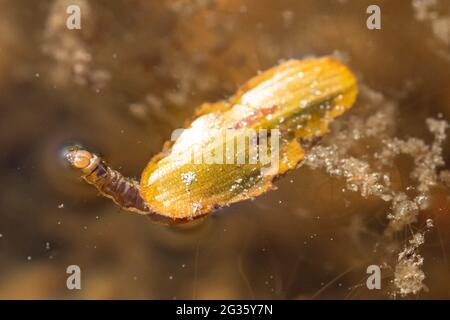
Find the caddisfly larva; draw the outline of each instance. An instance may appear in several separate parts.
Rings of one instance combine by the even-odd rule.
[[[202,105],[197,112],[194,119],[174,142],[166,143],[162,152],[152,158],[143,172],[140,182],[126,178],[111,168],[97,156],[85,150],[74,148],[67,153],[66,157],[73,167],[81,170],[86,181],[94,186],[105,196],[110,198],[121,207],[127,210],[174,222],[181,222],[200,217],[220,207],[257,196],[271,189],[275,178],[299,166],[304,157],[306,146],[317,140],[327,132],[329,123],[352,106],[357,96],[357,85],[355,77],[346,66],[331,58],[290,60],[270,69],[251,79],[228,100]],[[263,156],[264,152],[277,164],[268,168]]]

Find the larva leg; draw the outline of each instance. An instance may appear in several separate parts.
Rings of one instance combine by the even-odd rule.
[[[153,213],[140,195],[139,187],[139,183],[135,180],[124,177],[121,173],[112,169],[98,156],[88,151],[78,148],[71,148],[66,154],[66,158],[73,167],[82,171],[84,180],[98,189],[102,195],[111,199],[118,205],[126,210],[147,215]]]

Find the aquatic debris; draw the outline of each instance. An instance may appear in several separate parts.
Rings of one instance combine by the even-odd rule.
[[[389,224],[385,230],[384,237],[391,242],[393,234],[416,222],[420,211],[428,208],[431,188],[441,183],[450,187],[450,172],[446,170],[438,171],[444,164],[442,146],[446,138],[447,122],[439,119],[426,118],[426,125],[434,137],[432,143],[427,144],[422,139],[412,138],[404,140],[394,137],[388,131],[395,116],[394,110],[388,101],[381,101],[380,97],[363,88],[363,99],[371,95],[371,109],[379,99],[383,104],[378,110],[372,110],[372,115],[357,116],[351,115],[342,123],[332,130],[337,133],[329,136],[327,143],[314,147],[305,157],[305,165],[313,169],[324,169],[331,177],[345,179],[348,190],[360,193],[363,197],[374,196],[390,203],[390,209],[387,213]],[[403,296],[414,294],[426,289],[424,282],[426,277],[422,268],[424,260],[417,250],[425,242],[424,233],[416,233],[405,247],[398,254],[395,265],[394,280],[396,290],[393,295],[399,294]],[[405,154],[413,159],[414,165],[410,177],[417,181],[417,186],[409,186],[404,190],[398,190],[393,188],[388,170],[394,165],[394,159],[401,154]],[[377,137],[377,144],[381,138],[380,150],[370,154],[363,150],[364,160],[349,155],[357,140]],[[433,219],[427,219],[426,224],[427,229],[433,228]],[[369,118],[372,124],[368,126]]]
[[[358,192],[364,197],[375,196],[387,202],[391,202],[391,212],[386,215],[390,221],[389,230],[394,231],[399,231],[405,226],[415,222],[419,212],[427,207],[430,188],[438,183],[438,175],[437,171],[444,163],[442,156],[442,144],[446,138],[446,130],[449,126],[446,121],[428,118],[426,122],[430,132],[435,136],[432,145],[427,145],[423,140],[416,138],[410,138],[406,140],[395,138],[387,139],[383,141],[384,146],[382,150],[374,153],[373,157],[385,166],[391,166],[394,158],[400,154],[407,154],[413,158],[415,166],[410,176],[418,181],[418,186],[415,188],[419,193],[411,199],[402,191],[393,190],[390,186],[390,178],[388,173],[374,170],[368,162],[345,154],[346,148],[341,148],[336,145],[324,146],[320,145],[315,147],[306,155],[304,164],[312,169],[324,168],[330,176],[345,179],[348,191]]]
[[[56,83],[65,83],[71,80],[75,83],[81,86],[89,86],[96,91],[103,88],[110,79],[111,75],[107,70],[101,69],[97,69],[93,67],[93,58],[87,44],[87,40],[91,35],[93,31],[93,23],[94,19],[89,1],[84,0],[55,0],[51,7],[50,13],[47,19],[44,34],[44,42],[42,46],[42,51],[56,62],[51,70],[51,75]],[[66,27],[67,16],[66,11],[69,5],[77,5],[83,13],[83,26],[79,32],[73,32]]]
[[[438,9],[439,2],[436,0],[413,0],[412,5],[414,12],[415,18],[419,21],[424,22],[428,22],[431,24],[432,32],[436,38],[447,46],[450,45],[450,17],[440,15]]]
[[[420,246],[424,244],[424,233],[417,232],[413,235],[408,244],[398,255],[398,260],[394,274],[394,283],[397,288],[398,292],[402,297],[411,294],[416,294],[423,290],[427,290],[427,288],[423,282],[426,277],[422,269],[424,258],[417,252]],[[427,221],[427,225],[431,224]]]
[[[189,186],[196,180],[196,176],[195,172],[191,171],[189,171],[189,172],[181,174],[181,178],[183,182],[186,186]]]

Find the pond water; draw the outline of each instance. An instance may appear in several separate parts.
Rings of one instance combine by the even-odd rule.
[[[376,156],[389,139],[420,138],[427,147],[434,141],[425,119],[450,119],[450,6],[448,1],[273,0],[117,1],[0,1],[0,175],[3,187],[0,193],[0,298],[127,299],[230,299],[335,299],[450,298],[450,205],[448,176],[450,149],[447,140],[437,152],[446,162],[435,167],[418,156],[399,155],[380,166],[389,155]],[[392,208],[391,203],[371,194],[363,198],[360,185],[355,186],[313,161],[277,181],[278,189],[260,197],[224,208],[198,221],[175,227],[153,224],[145,217],[126,213],[81,181],[79,174],[66,167],[61,155],[64,146],[78,142],[102,154],[111,165],[126,175],[137,178],[152,156],[159,152],[173,130],[182,126],[200,104],[227,98],[247,79],[285,59],[333,55],[345,62],[357,75],[361,90],[354,108],[334,123],[331,132],[318,146],[336,146],[345,157],[368,162],[374,170],[389,173],[391,189],[413,197],[418,194],[418,182],[410,175],[418,165],[428,175],[438,174],[435,185],[427,191],[428,205],[418,211],[414,222],[391,231],[389,215],[409,208]],[[67,6],[74,3],[81,8],[81,30],[66,30]],[[82,290],[68,290],[66,268],[74,264],[81,268]],[[381,30],[369,30],[366,25],[368,5],[377,4],[381,10]],[[381,290],[367,289],[367,267],[381,264]],[[403,296],[400,288],[409,271],[420,290]]]

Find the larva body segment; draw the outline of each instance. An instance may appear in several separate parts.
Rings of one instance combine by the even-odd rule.
[[[326,133],[330,122],[352,106],[357,96],[357,85],[355,77],[347,67],[331,58],[290,60],[266,71],[250,80],[237,91],[229,100],[201,106],[194,119],[186,128],[175,142],[167,143],[165,149],[151,160],[143,172],[140,184],[140,193],[150,210],[173,219],[190,219],[204,215],[219,207],[257,196],[271,189],[274,178],[298,166],[303,158],[305,152],[300,141],[312,141]],[[259,156],[264,146],[270,159],[278,157],[277,165],[264,163]],[[267,133],[265,143],[262,142],[261,132]],[[243,148],[238,148],[239,140],[242,144]]]

